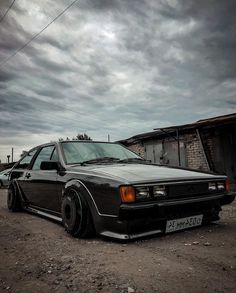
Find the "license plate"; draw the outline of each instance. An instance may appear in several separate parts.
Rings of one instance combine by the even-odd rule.
[[[188,217],[171,220],[168,220],[166,224],[166,233],[168,233],[176,231],[193,227],[198,226],[199,226],[203,223],[202,222],[203,215],[196,215],[194,216]]]

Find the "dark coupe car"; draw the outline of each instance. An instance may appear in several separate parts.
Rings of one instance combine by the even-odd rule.
[[[228,192],[229,185],[226,177],[178,168],[152,164],[119,144],[113,143],[86,141],[62,141],[38,146],[27,153],[13,168],[10,176],[11,182],[8,195],[8,208],[13,211],[24,209],[47,217],[62,222],[68,232],[74,236],[81,237],[87,237],[95,233],[106,236],[123,240],[161,233],[166,233],[201,225],[206,222],[218,220],[221,206],[233,201],[234,195]]]

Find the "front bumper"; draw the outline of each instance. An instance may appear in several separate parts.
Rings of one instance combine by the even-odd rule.
[[[221,205],[224,205],[229,204],[233,202],[235,198],[235,193],[231,192],[232,193],[229,193],[225,195],[224,196],[224,197],[221,201]]]
[[[215,195],[207,195],[199,197],[195,197],[178,199],[172,199],[152,202],[124,204],[121,204],[118,218],[113,220],[111,226],[111,218],[109,221],[109,229],[102,230],[100,234],[106,236],[118,239],[124,240],[137,238],[165,232],[167,220],[176,219],[202,214],[203,214],[203,223],[211,221],[219,220],[219,215],[218,215],[222,205],[232,202],[236,196],[232,194],[217,194]]]

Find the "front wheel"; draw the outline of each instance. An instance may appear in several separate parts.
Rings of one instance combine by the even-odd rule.
[[[86,238],[92,236],[94,233],[94,227],[90,210],[87,203],[83,197],[78,190],[71,188],[66,193],[62,201],[62,216],[63,224],[66,230],[70,234],[75,237]]]
[[[8,194],[7,203],[8,209],[14,212],[22,210],[21,209],[21,203],[19,193],[16,187],[13,186],[13,184],[11,184],[8,189]]]

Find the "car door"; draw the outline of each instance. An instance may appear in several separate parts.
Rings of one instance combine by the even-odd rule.
[[[25,181],[25,175],[28,171],[29,167],[32,163],[38,151],[38,148],[35,148],[23,156],[22,159],[18,162],[16,164],[13,168],[10,173],[9,180],[12,181],[17,181],[18,188],[19,188],[21,192],[22,200],[26,203],[28,203],[29,200],[28,199],[25,195],[25,187],[26,187],[24,183]]]
[[[57,182],[58,173],[57,170],[41,170],[40,167],[42,161],[50,161],[48,160],[58,161],[58,157],[57,152],[55,145],[47,145],[49,146],[42,147],[29,171],[25,173],[24,184],[24,191],[26,196],[29,201],[30,205],[39,208],[56,212],[60,212],[60,199],[59,190]]]

